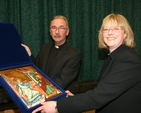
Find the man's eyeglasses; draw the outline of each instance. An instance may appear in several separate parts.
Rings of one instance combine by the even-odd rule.
[[[56,28],[58,27],[51,27],[51,29],[50,27],[51,31],[57,31],[55,30],[63,31],[69,28],[62,27]]]
[[[103,31],[105,33],[109,32],[110,30],[115,33],[119,31],[119,30],[123,30],[119,28],[109,28],[111,29],[107,28],[103,28],[102,32]]]

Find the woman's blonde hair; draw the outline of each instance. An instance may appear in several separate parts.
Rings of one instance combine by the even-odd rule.
[[[126,38],[124,39],[123,44],[131,48],[134,48],[135,46],[134,39],[134,35],[132,30],[126,18],[120,14],[110,14],[104,18],[100,29],[99,32],[98,39],[99,41],[98,46],[101,50],[102,48],[104,49],[108,49],[108,47],[105,43],[103,39],[103,34],[102,36],[103,32],[102,34],[103,31],[103,28],[105,25],[106,24],[109,22],[116,22],[118,27],[122,28],[126,34]]]

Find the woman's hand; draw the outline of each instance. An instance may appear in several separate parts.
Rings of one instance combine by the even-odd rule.
[[[56,108],[56,101],[49,101],[41,103],[43,105],[39,107],[32,112],[32,113],[36,113],[40,111],[42,113],[58,113],[57,109]]]

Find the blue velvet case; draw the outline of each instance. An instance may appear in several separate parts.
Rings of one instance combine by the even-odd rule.
[[[34,64],[28,55],[25,49],[21,45],[22,42],[19,33],[18,33],[16,28],[13,24],[5,23],[0,23],[0,72],[0,83],[2,87],[3,87],[10,97],[20,110],[23,113],[30,113],[36,108],[40,106],[41,106],[40,101],[52,100],[57,100],[61,98],[65,98],[66,94],[64,90],[51,79],[46,75],[36,66]],[[31,83],[34,83],[34,86],[36,86],[36,89],[32,87],[28,87],[31,86]],[[42,87],[46,89],[44,94]],[[22,88],[25,88],[26,86],[26,90],[22,90]],[[33,100],[31,101],[29,103],[29,100]],[[37,98],[33,98],[31,97],[36,97]],[[32,69],[31,70],[31,71],[28,70]],[[26,93],[27,91],[28,95]],[[21,74],[16,74],[19,73]],[[26,80],[24,79],[27,78]],[[42,96],[42,100],[41,99]]]

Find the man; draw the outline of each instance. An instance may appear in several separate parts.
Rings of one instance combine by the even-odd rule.
[[[81,56],[80,52],[79,52],[70,45],[67,41],[67,37],[69,33],[69,27],[67,19],[63,16],[62,16],[58,15],[60,16],[55,16],[53,20],[51,21],[50,26],[50,34],[54,42],[51,42],[42,46],[36,58],[32,55],[30,50],[27,45],[22,44],[23,48],[24,46],[25,48],[35,64],[46,74],[59,85],[66,90],[67,89],[71,90],[72,92],[72,83],[77,76],[80,66]]]

